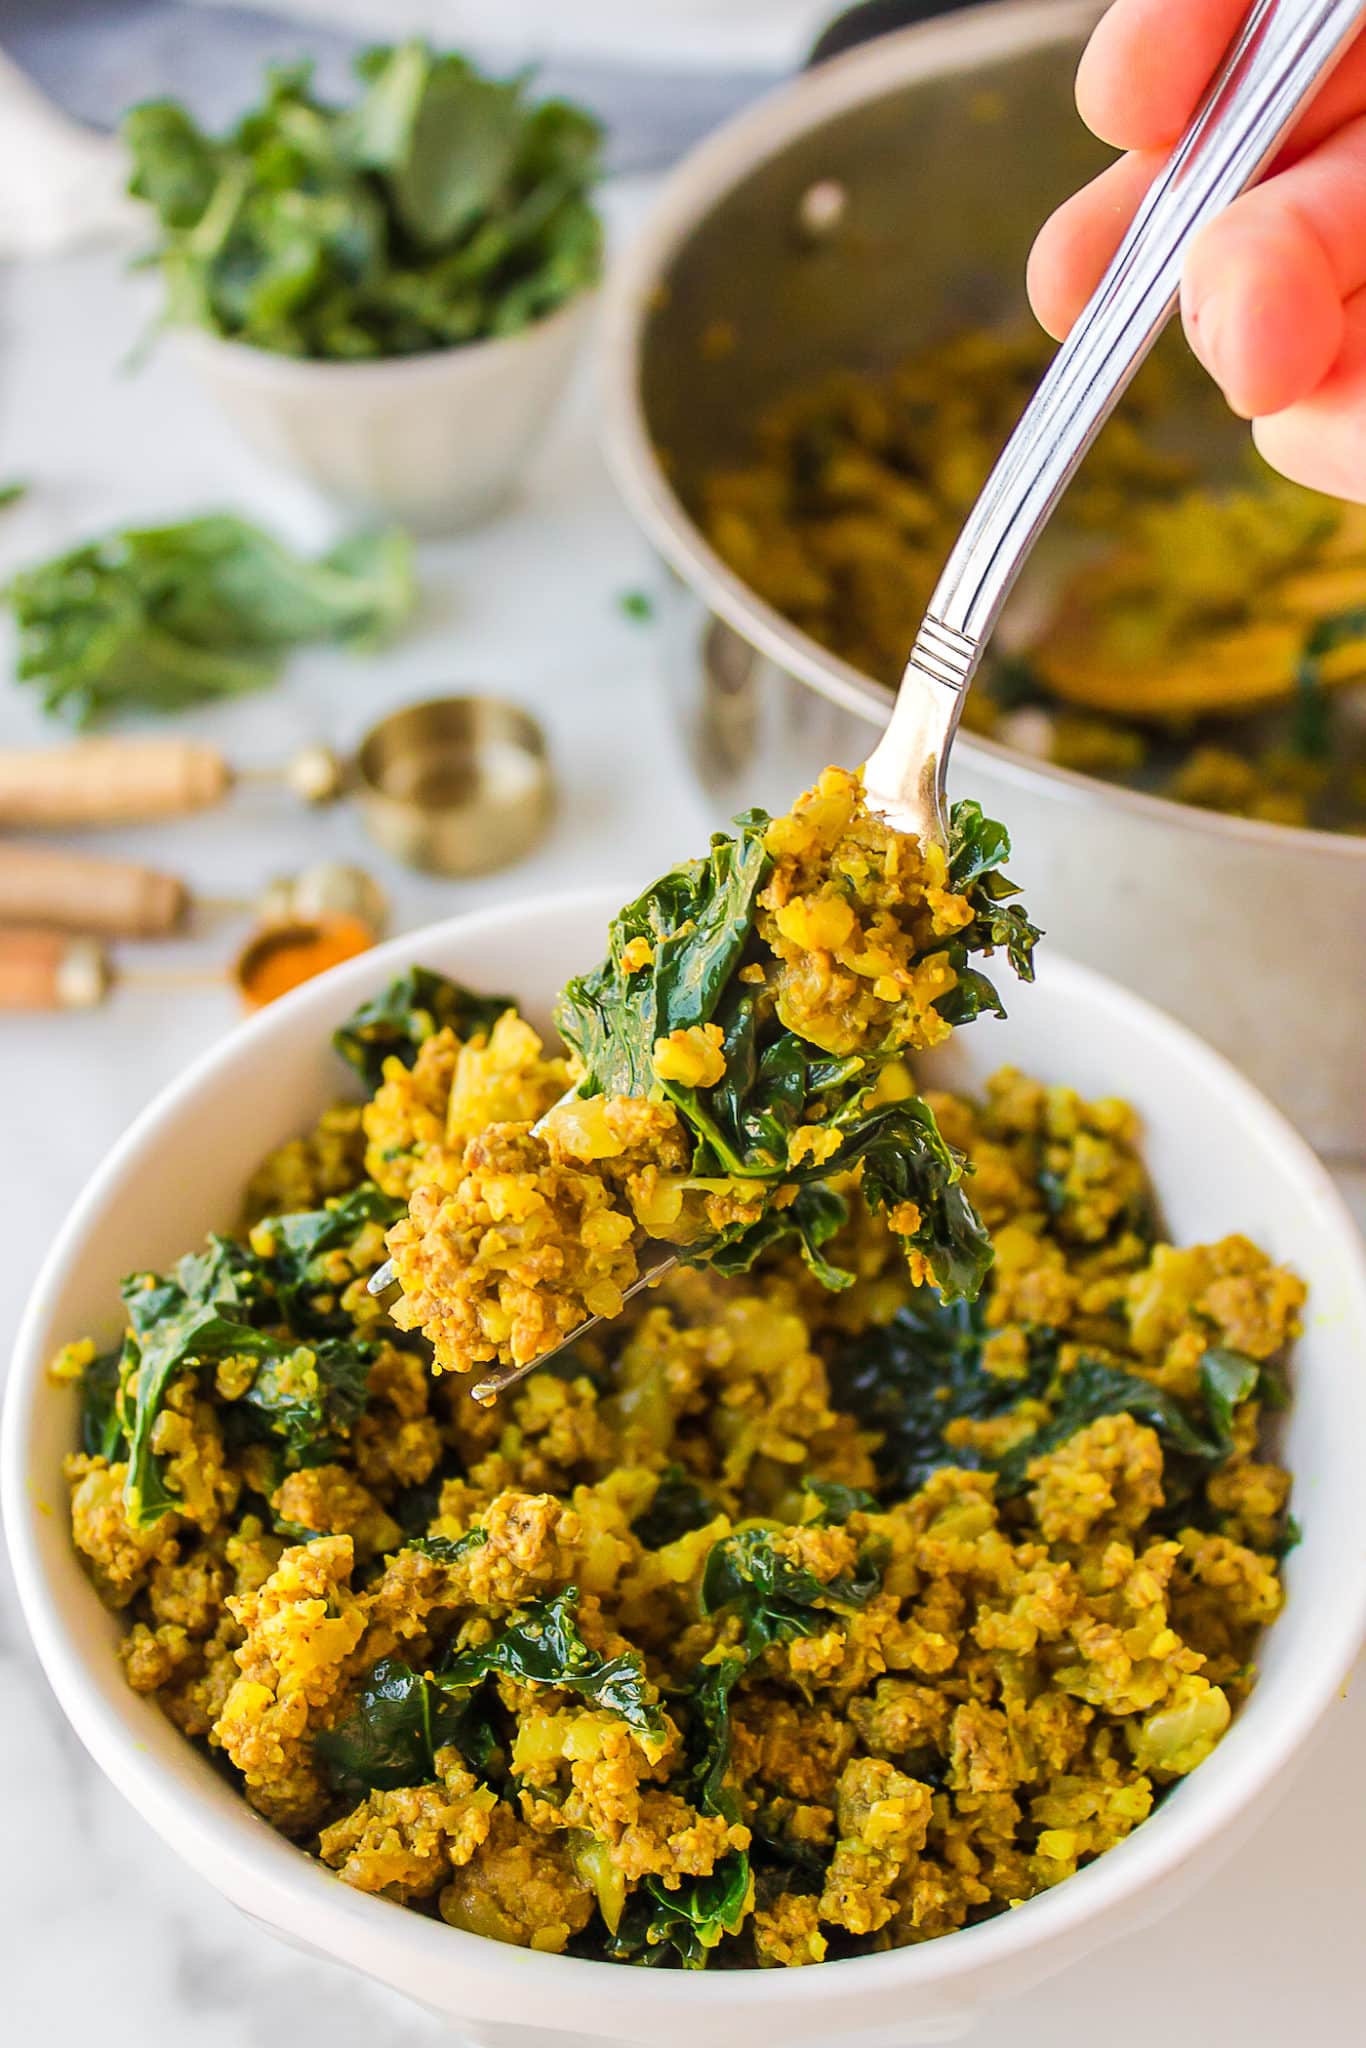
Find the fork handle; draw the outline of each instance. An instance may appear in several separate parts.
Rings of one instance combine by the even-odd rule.
[[[1185,253],[1197,232],[1259,178],[1307,101],[1345,51],[1366,18],[1366,0],[1258,0],[1185,133],[1151,186],[1097,289],[1057,353],[991,473],[936,586],[909,665],[962,697],[1022,566],[1076,469],[1175,308]]]

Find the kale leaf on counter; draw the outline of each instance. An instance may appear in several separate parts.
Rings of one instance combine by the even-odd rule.
[[[263,688],[275,680],[287,649],[322,639],[372,646],[397,627],[412,609],[413,585],[410,543],[397,531],[358,535],[311,562],[260,529],[230,514],[210,514],[168,526],[123,530],[83,544],[13,577],[4,592],[18,626],[18,678],[38,684],[43,710],[82,726],[131,710],[167,713]]]
[[[223,137],[208,136],[176,101],[154,101],[132,108],[122,126],[131,161],[129,190],[156,214],[161,236],[148,258],[164,275],[167,321],[198,326],[275,353],[341,361],[401,356],[519,332],[597,282],[601,261],[601,229],[589,195],[598,174],[602,131],[587,112],[561,99],[531,100],[525,75],[505,81],[483,76],[466,58],[413,41],[369,50],[356,63],[360,92],[347,108],[317,98],[308,64],[270,68],[263,98]]]
[[[449,1027],[463,1040],[478,1032],[488,1032],[506,1010],[517,1008],[513,997],[481,995],[432,970],[416,965],[397,977],[375,997],[359,1007],[333,1035],[334,1049],[361,1077],[369,1093],[382,1082],[384,1062],[392,1056],[409,1068],[414,1064],[423,1043],[441,1029]]]
[[[608,955],[596,969],[567,983],[555,1015],[560,1034],[584,1062],[583,1095],[664,1093],[693,1139],[692,1175],[797,1184],[804,1192],[792,1206],[684,1248],[681,1255],[738,1274],[783,1238],[793,1238],[822,1284],[839,1287],[850,1280],[822,1252],[848,1213],[843,1198],[823,1183],[862,1165],[864,1194],[876,1206],[920,1215],[902,1241],[925,1257],[945,1298],[975,1296],[991,1261],[990,1243],[963,1186],[963,1160],[941,1137],[929,1106],[919,1099],[875,1105],[870,1098],[879,1072],[878,1056],[832,1056],[782,1024],[762,982],[741,978],[741,969],[763,965],[755,925],[757,900],[771,871],[765,812],[751,811],[736,819],[734,833],[714,835],[708,855],[674,868],[618,914],[610,927]],[[1007,834],[971,802],[953,806],[949,879],[973,904],[973,922],[943,946],[959,980],[940,1008],[955,1024],[1001,1006],[994,984],[968,961],[979,952],[1002,950],[1019,976],[1030,979],[1036,931],[1012,899],[1018,891],[999,870],[1010,849]],[[718,1027],[727,1070],[715,1086],[694,1087],[656,1078],[652,1054],[657,1038],[703,1023]],[[836,1154],[821,1161],[791,1155],[794,1134],[811,1123],[833,1130],[841,1140]],[[649,955],[631,969],[623,961],[646,951]]]

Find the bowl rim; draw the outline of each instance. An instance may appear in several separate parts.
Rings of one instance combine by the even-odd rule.
[[[210,368],[227,364],[234,372],[260,384],[297,384],[314,377],[335,382],[348,377],[358,390],[363,381],[375,386],[386,379],[434,377],[458,364],[465,367],[490,361],[497,354],[510,355],[517,344],[527,346],[581,316],[602,294],[602,278],[580,288],[554,308],[511,334],[490,335],[405,354],[354,359],[314,358],[277,351],[191,323],[169,323],[165,330],[166,340],[189,360]]]
[[[43,1262],[16,1336],[0,1431],[0,1500],[20,1602],[34,1645],[60,1705],[94,1760],[149,1824],[196,1870],[270,1927],[382,1980],[430,1999],[434,1982],[517,2001],[519,2022],[565,2029],[568,1999],[585,1993],[596,2016],[636,2034],[652,2013],[761,2011],[791,2002],[789,1971],[646,1971],[505,1947],[352,1890],[236,1800],[225,1813],[159,1766],[133,1724],[146,1705],[129,1692],[115,1709],[88,1673],[97,1652],[58,1617],[37,1534],[52,1518],[28,1479],[28,1438],[47,1390],[44,1329],[73,1260],[125,1174],[224,1069],[248,1065],[279,1032],[312,1018],[319,1035],[395,971],[509,924],[613,914],[617,892],[599,887],[541,894],[438,921],[342,964],[229,1030],[159,1092],[110,1150],[77,1198]],[[1337,1693],[1366,1633],[1366,1560],[1351,1560],[1357,1586],[1329,1616],[1277,1702],[1279,1714],[1253,1746],[1237,1744],[1237,1722],[1219,1753],[1230,1761],[1207,1790],[1204,1817],[1195,1828],[1142,1827],[1114,1850],[1051,1891],[954,1936],[801,1972],[800,1994],[807,2013],[845,2005],[840,2031],[848,2028],[847,1997],[855,1989],[886,2001],[909,1990],[960,1989],[977,1973],[1029,1952],[1047,1952],[1130,1896],[1171,1875],[1253,1809],[1303,1744]],[[1366,1247],[1326,1169],[1287,1121],[1232,1064],[1155,1005],[1075,962],[1054,956],[1041,971],[1061,992],[1082,995],[1098,1029],[1107,1014],[1138,1023],[1163,1056],[1194,1066],[1231,1114],[1252,1120],[1338,1250],[1345,1286],[1366,1329]],[[1095,1927],[1096,1943],[1123,1929]]]
[[[607,464],[630,510],[668,564],[741,639],[836,705],[880,729],[886,722],[895,693],[801,631],[756,593],[715,552],[675,491],[651,437],[640,388],[646,330],[673,261],[713,210],[783,149],[833,119],[914,83],[986,60],[1079,41],[1105,10],[1100,0],[993,0],[991,4],[910,25],[825,62],[769,91],[704,139],[670,172],[633,237],[606,274],[599,342],[601,437]],[[1006,781],[1035,792],[1040,785],[1075,808],[1095,812],[1112,805],[1154,825],[1359,866],[1366,862],[1366,836],[1220,814],[1028,757],[980,734],[959,732],[954,752],[966,765],[981,757]]]

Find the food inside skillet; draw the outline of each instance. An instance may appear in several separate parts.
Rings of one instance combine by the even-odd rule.
[[[366,1288],[425,1142],[521,1086],[536,1103],[564,1071],[511,1007],[415,968],[340,1034],[367,1087],[262,1163],[241,1231],[125,1286],[121,1346],[70,1345],[56,1367],[83,1390],[83,1449],[69,1461],[73,1541],[120,1622],[125,1676],[225,1770],[260,1816],[355,1887],[470,1932],[547,1951],[665,1966],[801,1965],[926,1940],[1020,1904],[1117,1844],[1213,1749],[1253,1682],[1258,1633],[1280,1608],[1288,1478],[1259,1448],[1262,1414],[1285,1398],[1280,1366],[1298,1327],[1304,1288],[1241,1236],[1180,1250],[1158,1231],[1131,1111],[1003,1072],[979,1100],[930,1095],[923,1108],[964,1157],[995,1258],[975,1305],[934,1287],[852,1175],[838,1176],[817,1270],[775,1232],[750,1272],[683,1269],[607,1331],[488,1411],[450,1374],[434,1376],[422,1336],[390,1327]]]
[[[1171,427],[1183,404],[1178,364],[1169,353],[1142,373],[1088,458],[1054,522],[1052,572],[1040,563],[1008,657],[991,654],[964,710],[968,726],[1038,757],[1195,804],[1283,823],[1366,831],[1366,689],[1366,614],[1366,513],[1287,484],[1263,469],[1238,486],[1201,486]],[[750,460],[707,477],[699,516],[716,550],[755,592],[818,641],[869,675],[894,685],[960,524],[1048,359],[1047,342],[971,332],[913,357],[889,374],[836,373],[784,395],[759,423]]]

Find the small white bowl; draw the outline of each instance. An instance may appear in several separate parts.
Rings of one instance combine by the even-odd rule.
[[[210,397],[261,455],[306,480],[339,507],[365,520],[397,520],[422,533],[441,533],[481,523],[505,504],[543,431],[568,379],[594,294],[581,293],[555,312],[514,335],[404,357],[360,362],[315,361],[274,353],[196,328],[176,328],[170,339]]]
[[[1338,1691],[1366,1628],[1366,1492],[1359,1473],[1366,1436],[1366,1254],[1327,1174],[1282,1118],[1219,1056],[1143,1001],[1069,962],[1046,957],[1035,989],[1010,989],[1012,1017],[958,1033],[935,1077],[972,1086],[1003,1061],[1093,1095],[1119,1092],[1137,1104],[1146,1125],[1146,1153],[1175,1239],[1190,1242],[1241,1229],[1302,1272],[1312,1290],[1284,1443],[1304,1538],[1287,1562],[1288,1605],[1266,1639],[1260,1681],[1220,1747],[1129,1840],[1054,1890],[982,1925],[915,1947],[805,1970],[691,1973],[635,1969],[502,1947],[351,1889],[267,1827],[147,1700],[126,1688],[114,1650],[119,1627],[100,1605],[70,1546],[60,1460],[76,1439],[76,1395],[46,1383],[44,1365],[62,1342],[83,1332],[110,1339],[118,1328],[116,1284],[131,1269],[164,1266],[208,1229],[231,1221],[250,1170],[269,1147],[302,1128],[337,1094],[343,1075],[327,1043],[336,1023],[413,960],[479,985],[516,989],[543,1023],[556,988],[599,952],[614,900],[598,892],[489,910],[403,937],[329,973],[230,1033],[142,1115],[90,1183],[54,1245],[24,1317],[7,1391],[0,1477],[16,1580],[34,1640],[60,1702],[87,1748],[142,1815],[202,1876],[280,1936],[402,1990],[440,2014],[480,2048],[581,2048],[596,2040],[664,2048],[749,2048],[770,2041],[892,2048],[953,2038],[979,2015],[1105,1942],[1169,1912],[1249,1834],[1288,1781],[1290,1764]]]

